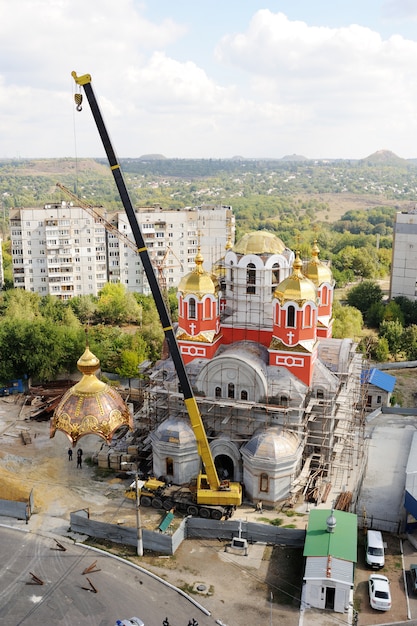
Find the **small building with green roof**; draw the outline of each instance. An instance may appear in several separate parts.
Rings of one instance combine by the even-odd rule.
[[[357,515],[339,510],[319,509],[313,509],[310,513],[304,548],[305,568],[303,579],[302,604],[305,608],[312,607],[320,609],[326,609],[341,613],[348,612],[353,602],[354,569],[357,561]]]

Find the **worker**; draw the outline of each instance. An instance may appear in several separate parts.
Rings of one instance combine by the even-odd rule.
[[[262,501],[259,501],[256,506],[256,511],[262,514],[263,512],[263,508]]]
[[[68,450],[68,460],[71,461],[72,461],[73,456],[73,452],[71,446]]]
[[[81,448],[80,447],[77,451],[77,468],[82,468],[82,460],[83,452]]]

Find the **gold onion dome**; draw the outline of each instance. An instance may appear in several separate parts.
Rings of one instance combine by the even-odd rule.
[[[205,295],[210,294],[217,295],[220,289],[218,281],[216,277],[203,269],[203,263],[204,259],[199,248],[195,259],[196,267],[182,278],[179,284],[178,291],[184,295],[192,294],[200,299]]]
[[[319,286],[325,282],[332,284],[333,280],[333,276],[330,268],[319,259],[319,254],[320,250],[315,240],[312,249],[312,259],[307,263],[305,274],[308,278],[314,282],[316,286]]]
[[[268,231],[254,231],[245,235],[233,246],[233,250],[235,253],[244,255],[251,254],[281,254],[285,251],[286,247],[282,240],[272,233]]]
[[[312,301],[317,304],[317,293],[315,284],[310,279],[303,275],[302,271],[302,262],[297,250],[293,266],[293,273],[287,278],[282,281],[276,288],[274,292],[273,297],[278,299],[282,306],[285,302],[292,301],[297,302],[300,307],[307,301]]]
[[[50,438],[54,437],[56,431],[59,430],[65,433],[74,446],[83,435],[97,435],[110,443],[115,431],[122,426],[128,426],[132,431],[133,427],[133,419],[125,403],[116,390],[97,378],[95,374],[99,367],[100,362],[94,354],[87,347],[77,363],[77,367],[83,375],[81,380],[66,392],[54,412],[50,428]]]

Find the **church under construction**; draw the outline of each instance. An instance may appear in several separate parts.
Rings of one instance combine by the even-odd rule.
[[[178,324],[176,336],[199,407],[219,477],[240,482],[248,500],[274,506],[277,502],[294,501],[301,492],[307,500],[324,501],[331,487],[344,490],[353,468],[362,458],[363,423],[361,389],[362,356],[357,351],[353,339],[332,339],[332,309],[334,282],[330,267],[319,259],[319,250],[315,242],[309,260],[304,262],[276,236],[269,232],[259,231],[247,234],[233,246],[229,244],[223,257],[210,273],[203,268],[204,260],[198,252],[194,269],[183,277],[178,287]],[[143,405],[134,418],[142,436],[142,454],[152,459],[152,473],[178,484],[185,484],[199,472],[200,460],[196,442],[178,384],[175,367],[168,353],[146,373]]]

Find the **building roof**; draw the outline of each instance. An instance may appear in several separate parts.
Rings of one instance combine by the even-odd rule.
[[[361,377],[361,382],[362,384],[366,383],[371,384],[387,392],[392,392],[395,386],[396,381],[395,377],[375,368],[372,368],[367,370],[363,370]]]
[[[237,254],[241,254],[245,255],[250,254],[281,254],[285,251],[286,247],[282,240],[272,233],[268,231],[255,231],[245,234],[233,247],[233,251]]]
[[[325,557],[330,556],[348,561],[357,562],[357,515],[337,510],[331,511],[328,509],[313,509],[309,515],[309,522],[307,530],[303,555],[306,557]],[[326,521],[332,514],[337,521],[333,532],[328,532]]]

